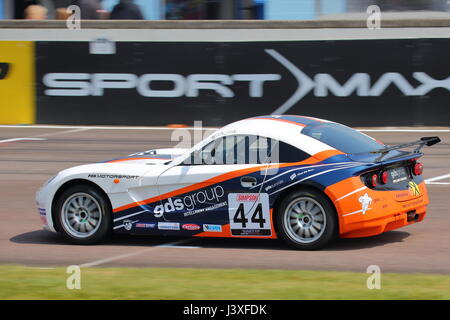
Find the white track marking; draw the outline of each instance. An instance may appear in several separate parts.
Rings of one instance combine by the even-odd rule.
[[[75,129],[56,132],[48,133],[34,136],[37,137],[45,137],[61,135],[66,134],[78,132],[90,130],[89,128],[79,128]]]
[[[160,248],[182,248],[193,249],[200,248],[202,247],[196,246],[180,246],[176,245],[180,242],[175,242],[171,243],[158,245],[155,247]]]
[[[0,125],[0,128],[40,129],[79,129],[102,130],[175,130],[179,128],[174,128],[162,126],[97,126],[88,126],[66,125]],[[387,128],[382,129],[358,128],[353,128],[359,131],[366,132],[418,132],[416,133],[425,132],[450,132],[450,129],[409,129]],[[208,127],[202,128],[190,127],[181,128],[179,129],[198,130],[215,130],[220,129],[217,127]]]
[[[46,137],[59,135],[84,131],[90,130],[90,128],[78,128],[76,129],[71,129],[73,130],[55,132],[38,135],[31,137],[13,138],[2,140],[0,140],[0,143],[7,143],[21,141],[40,141],[49,140],[45,138],[42,137]]]
[[[441,180],[448,178],[450,178],[450,174],[447,174],[443,175],[431,178],[425,180],[425,183],[430,184],[428,183],[433,182]]]
[[[44,138],[12,138],[10,139],[0,140],[0,143],[7,143],[19,141],[39,141],[48,140]]]
[[[179,244],[182,244],[194,240],[192,239],[185,239],[187,240],[182,240],[169,243],[156,246],[155,246],[141,250],[108,258],[102,259],[97,260],[79,265],[79,266],[84,268],[96,266],[110,262],[123,259],[145,253],[159,248],[172,246],[173,247]]]
[[[114,219],[114,222],[122,220],[136,215],[146,212],[146,210],[144,210],[131,214],[121,217]]]
[[[450,185],[450,182],[428,182],[430,183],[425,183],[428,185]]]
[[[353,194],[363,190],[367,188],[368,187],[363,186],[365,187],[362,187],[351,192],[341,197],[334,201],[336,201],[336,202],[341,200]]]
[[[418,132],[416,133],[423,132],[450,132],[450,129],[356,129],[356,130],[364,132]]]
[[[9,128],[28,129],[26,128],[35,129],[76,129],[99,130],[174,130],[178,129],[199,130],[216,130],[220,128],[212,127],[203,128],[191,127],[174,128],[168,127],[161,127],[157,126],[153,127],[133,126],[83,126],[56,125],[29,125],[25,126],[21,125],[0,125],[0,128]]]

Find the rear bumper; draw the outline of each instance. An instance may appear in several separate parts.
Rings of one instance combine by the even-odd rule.
[[[424,182],[419,183],[420,195],[415,197],[409,196],[406,201],[400,201],[397,199],[404,199],[406,190],[400,191],[384,191],[374,190],[366,187],[358,177],[352,177],[329,187],[325,190],[335,206],[339,220],[339,236],[343,238],[349,238],[373,236],[381,233],[399,228],[422,221],[426,215],[427,206],[429,201],[426,187]],[[365,201],[366,206],[362,205]]]
[[[408,225],[414,224],[421,221],[425,218],[426,214],[426,206],[424,206],[414,210],[410,210],[399,213],[395,213],[388,215],[383,215],[378,218],[366,221],[355,222],[345,228],[349,231],[339,234],[339,237],[344,238],[350,238],[365,237],[377,235],[387,231],[398,229]],[[413,211],[416,216],[417,214],[417,219],[408,220],[408,213]]]

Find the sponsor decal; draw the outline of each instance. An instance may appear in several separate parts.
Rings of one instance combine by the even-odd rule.
[[[409,196],[409,193],[407,192],[403,192],[395,194],[395,196],[397,199],[402,198]]]
[[[133,221],[129,220],[124,220],[123,223],[124,229],[128,231],[130,231],[132,229],[133,225]]]
[[[219,203],[221,199],[225,194],[224,188],[219,185],[217,186],[211,187],[180,197],[169,198],[164,201],[163,199],[162,204],[155,206],[154,210],[154,214],[156,218],[162,217],[164,213],[178,212],[186,210],[189,211],[193,211],[197,206],[205,204],[214,203],[214,202]]]
[[[275,184],[270,185],[265,188],[265,191],[268,191],[284,183],[284,181],[282,180],[280,180],[274,183]]]
[[[180,223],[164,222],[158,222],[158,229],[163,230],[180,230]]]
[[[236,198],[236,201],[241,202],[253,202],[258,200],[259,198],[259,194],[254,194],[256,193],[251,194],[247,194],[243,193],[245,194],[235,194]]]
[[[203,227],[203,231],[208,232],[222,232],[222,226],[220,225],[208,224],[204,224]]]
[[[290,177],[291,180],[294,180],[295,178],[310,172],[314,171],[314,169],[309,169],[304,171],[303,171],[299,173],[293,173]]]
[[[156,227],[156,223],[136,223],[135,226],[137,228],[141,228],[154,229]]]
[[[270,236],[271,234],[271,230],[265,229],[233,229],[232,231],[232,235],[237,236]]]
[[[407,180],[408,177],[407,177],[405,169],[402,167],[394,169],[393,168],[390,172],[391,177],[393,181],[393,183],[396,183]]]
[[[358,201],[361,203],[362,209],[362,214],[364,215],[369,208],[369,207],[372,202],[372,198],[366,193],[364,195],[359,197]]]
[[[409,189],[409,193],[413,196],[419,196],[421,194],[420,191],[419,187],[415,182],[411,181],[408,183]]]
[[[214,210],[218,209],[218,208],[226,206],[228,202],[226,201],[219,203],[205,208],[201,208],[193,211],[190,211],[186,212],[183,214],[185,217],[190,216],[203,212]]]
[[[2,123],[7,124],[21,123],[22,124],[31,124],[36,122],[36,111],[35,76],[35,43],[30,41],[0,41],[0,95],[2,103],[0,109],[0,118]]]
[[[213,90],[219,95],[225,98],[229,98],[234,97],[234,93],[229,86],[236,82],[248,82],[249,86],[249,96],[258,98],[263,96],[264,82],[271,81],[277,81],[281,79],[281,75],[277,74],[236,74],[232,75],[218,74],[193,74],[185,76],[180,74],[164,74],[160,73],[137,75],[130,73],[49,73],[43,76],[43,82],[48,89],[44,91],[47,96],[104,96],[106,89],[130,89],[135,88],[138,94],[144,97],[172,98],[179,97],[199,97],[202,90]],[[173,89],[167,90],[159,90],[152,88],[151,82],[160,82],[161,81],[173,83]]]
[[[119,179],[118,183],[119,181],[120,183],[120,179],[135,179],[139,178],[139,176],[129,175],[123,175],[105,174],[90,174],[89,173],[88,178],[92,178],[111,179]]]
[[[418,199],[420,200],[416,200],[412,202],[410,202],[401,206],[404,208],[407,208],[419,205],[420,204],[423,202],[423,198]]]
[[[183,229],[191,231],[195,231],[200,229],[200,226],[195,224],[184,224],[182,225],[182,229]]]
[[[106,90],[133,90],[142,97],[155,98],[199,97],[204,90],[214,91],[217,95],[223,98],[234,98],[233,84],[244,82],[248,84],[248,96],[252,98],[260,98],[264,96],[265,83],[283,80],[281,74],[274,73],[236,74],[195,74],[149,73],[139,75],[132,73],[46,73],[41,80],[47,89],[43,92],[48,96],[70,96],[74,97],[91,96],[104,96]],[[326,97],[331,94],[337,97],[348,97],[355,94],[360,97],[377,97],[382,95],[389,87],[394,86],[405,96],[424,96],[434,89],[439,88],[450,90],[450,77],[443,80],[435,79],[424,72],[412,72],[413,83],[400,73],[396,72],[385,72],[375,79],[368,73],[360,72],[350,75],[346,82],[341,84],[332,74],[327,73],[307,74],[284,56],[274,49],[265,49],[264,52],[280,64],[284,69],[288,70],[297,81],[297,87],[293,94],[283,102],[273,114],[283,114],[310,93],[316,97]],[[151,83],[162,81],[172,83],[171,89],[157,90]]]

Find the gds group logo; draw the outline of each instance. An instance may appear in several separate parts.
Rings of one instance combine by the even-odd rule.
[[[214,203],[219,203],[221,199],[224,195],[225,191],[223,187],[219,185],[201,190],[186,195],[181,197],[169,198],[165,201],[158,205],[154,208],[154,216],[158,218],[162,217],[165,213],[178,212],[186,210],[191,211],[203,205],[208,204]]]

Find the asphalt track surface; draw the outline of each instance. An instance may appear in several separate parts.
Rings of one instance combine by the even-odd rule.
[[[143,237],[114,237],[102,244],[91,246],[79,246],[67,244],[60,236],[43,230],[35,206],[35,192],[44,182],[58,171],[72,166],[114,158],[149,149],[173,146],[177,142],[171,142],[172,131],[157,129],[107,129],[60,127],[41,128],[0,127],[0,264],[17,264],[42,267],[77,265],[99,267],[117,266],[150,267],[235,268],[246,268],[334,270],[366,272],[368,265],[377,265],[385,272],[418,272],[450,274],[450,176],[432,181],[428,187],[431,201],[426,219],[422,222],[374,237],[357,239],[339,239],[331,246],[321,251],[309,252],[292,250],[279,240],[227,239]],[[439,135],[444,142],[425,150],[424,165],[426,179],[450,175],[450,128],[408,128],[412,131],[383,131],[373,128],[368,134],[388,144],[396,144],[411,141],[423,136]],[[46,140],[15,140],[19,138],[34,138]],[[425,129],[437,131],[431,132],[419,132]]]

